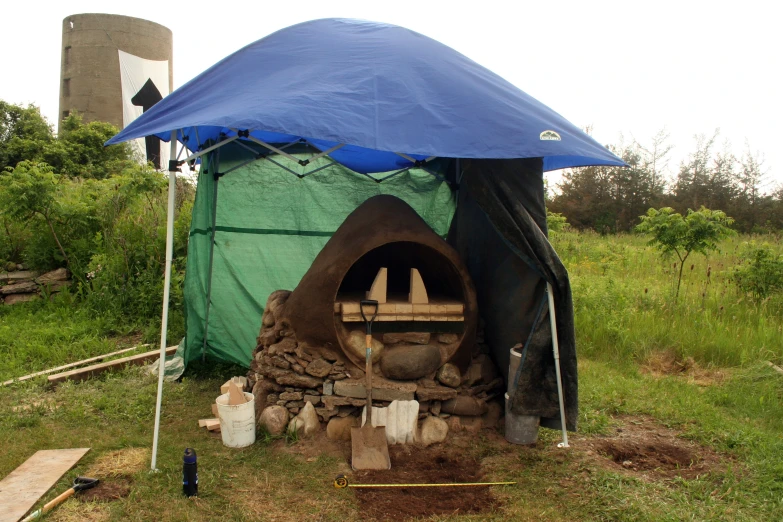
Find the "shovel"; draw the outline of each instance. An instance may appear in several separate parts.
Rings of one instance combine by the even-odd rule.
[[[100,483],[98,479],[83,477],[77,477],[72,487],[45,505],[40,509],[32,513],[22,520],[22,522],[27,522],[39,518],[50,511],[57,506],[62,503],[75,493],[93,488]]]
[[[378,301],[372,300],[361,300],[360,305],[361,314],[366,326],[366,421],[363,427],[351,429],[352,453],[352,469],[357,470],[386,470],[391,468],[386,436],[385,427],[372,427],[372,323],[378,314]],[[372,315],[368,318],[365,314],[365,307],[375,307]]]

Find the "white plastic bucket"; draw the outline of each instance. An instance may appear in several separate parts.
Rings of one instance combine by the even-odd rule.
[[[252,393],[244,392],[244,395],[247,400],[244,404],[236,405],[228,405],[229,395],[228,393],[219,396],[216,400],[221,429],[221,434],[224,445],[228,447],[239,448],[245,447],[251,445],[255,442],[256,433],[255,410],[254,397]]]

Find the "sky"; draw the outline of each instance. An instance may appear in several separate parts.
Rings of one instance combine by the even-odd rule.
[[[444,43],[500,75],[579,126],[592,128],[592,136],[605,145],[635,140],[649,146],[654,135],[666,128],[673,146],[668,167],[672,173],[695,147],[695,135],[709,135],[720,129],[719,149],[726,143],[737,156],[748,150],[763,158],[768,188],[783,182],[783,150],[779,123],[783,118],[781,95],[783,32],[777,27],[782,9],[773,1],[645,1],[543,1],[539,2],[435,0],[257,2],[189,2],[78,0],[3,3],[0,7],[0,46],[0,99],[14,103],[34,103],[51,122],[57,121],[62,19],[69,15],[91,12],[121,14],[151,20],[171,28],[174,36],[174,87],[181,86],[225,56],[277,30],[303,21],[331,17],[361,18],[404,26]]]

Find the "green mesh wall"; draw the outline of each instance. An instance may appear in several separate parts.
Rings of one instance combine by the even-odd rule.
[[[260,327],[263,307],[269,294],[276,289],[294,289],[328,239],[350,213],[366,199],[379,194],[395,195],[406,201],[439,234],[445,237],[455,210],[454,197],[448,185],[422,170],[413,169],[379,183],[339,165],[333,165],[301,179],[267,159],[240,166],[253,157],[249,151],[227,144],[212,155],[201,169],[192,217],[185,282],[186,329],[185,362],[201,356],[205,330],[207,331],[206,356],[248,366]],[[216,212],[209,326],[205,328],[209,274],[211,234],[214,208]],[[304,168],[289,161],[286,166],[301,174],[328,163],[327,159],[319,159]],[[217,165],[220,173],[238,167],[215,181],[209,161]],[[274,161],[284,162],[276,155]]]

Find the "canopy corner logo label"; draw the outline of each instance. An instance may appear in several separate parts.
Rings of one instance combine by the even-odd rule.
[[[546,130],[540,133],[540,141],[561,141],[561,136],[556,132],[552,130]]]

